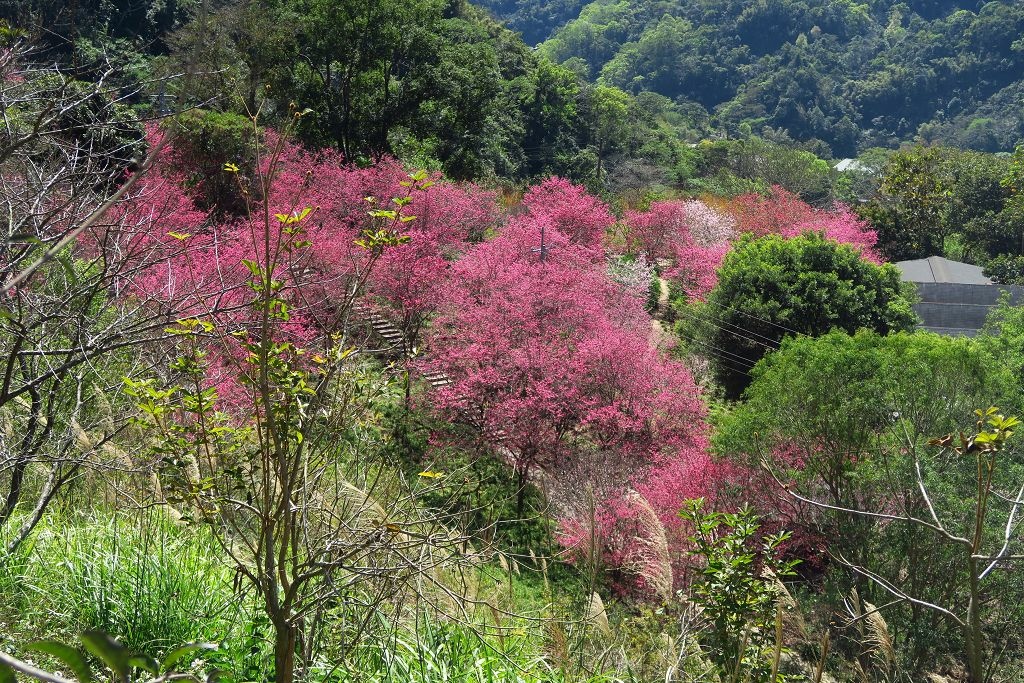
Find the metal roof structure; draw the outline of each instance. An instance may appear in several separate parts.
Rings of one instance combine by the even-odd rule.
[[[845,158],[835,163],[833,167],[837,172],[856,171],[870,171],[875,170],[866,164],[854,158]]]
[[[920,329],[953,336],[975,336],[984,325],[988,315],[1007,292],[1014,306],[1024,302],[1024,287],[993,284],[992,280],[984,275],[981,267],[934,256],[928,258],[898,262],[894,264],[900,269],[903,281],[915,283],[920,300],[913,308],[921,319]]]
[[[984,275],[982,267],[954,261],[938,256],[932,256],[924,259],[902,261],[894,264],[901,271],[903,280],[918,283],[949,283],[983,285],[993,285],[992,280]]]

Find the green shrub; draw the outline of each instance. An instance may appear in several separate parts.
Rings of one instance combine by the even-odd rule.
[[[782,590],[779,578],[792,575],[796,561],[780,560],[780,546],[789,536],[785,533],[759,536],[759,523],[751,508],[745,507],[737,513],[704,512],[702,500],[692,500],[680,514],[694,527],[694,553],[702,558],[705,564],[702,575],[692,590],[691,600],[700,607],[706,624],[699,637],[709,658],[716,666],[724,681],[775,682],[778,678],[779,655],[783,644],[776,642],[775,621]]]
[[[218,215],[243,215],[246,210],[246,199],[238,182],[252,176],[255,161],[254,126],[250,119],[236,114],[195,109],[182,113],[163,125],[175,136],[174,163],[186,176],[186,182],[196,203],[200,208]],[[239,174],[224,173],[225,163],[233,163],[241,169]]]

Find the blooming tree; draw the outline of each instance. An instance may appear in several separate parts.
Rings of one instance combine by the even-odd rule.
[[[724,244],[734,237],[736,233],[736,223],[732,217],[715,210],[702,201],[691,200],[684,203],[685,219],[690,241],[696,245],[706,247]]]
[[[575,243],[551,223],[527,215],[513,220],[496,238],[476,246],[454,265],[452,279],[431,332],[429,356],[421,363],[424,371],[445,373],[451,383],[432,392],[433,404],[450,420],[473,420],[519,475],[520,497],[527,481],[543,478],[554,483],[553,501],[563,518],[563,542],[574,547],[587,540],[588,512],[579,491],[589,490],[595,503],[599,542],[606,548],[605,560],[633,576],[645,587],[660,593],[665,584],[663,571],[655,578],[653,557],[668,557],[657,538],[638,537],[639,521],[655,519],[655,526],[672,524],[683,500],[705,484],[699,473],[705,464],[704,409],[692,377],[682,364],[663,358],[648,340],[649,321],[638,300],[609,278],[602,263],[593,262],[593,250]],[[536,246],[542,226],[553,250],[542,260]],[[672,553],[678,556],[681,538],[673,537]],[[656,480],[669,470],[678,476]],[[651,491],[652,505],[640,491]]]
[[[729,248],[729,241],[734,233],[734,222],[730,217],[720,214],[700,201],[666,201],[652,203],[646,212],[627,211],[625,219],[628,230],[627,248],[645,255],[647,259],[656,259],[669,264],[663,272],[666,277],[680,284],[690,298],[702,298],[714,286],[716,269]]]
[[[881,259],[875,250],[877,235],[866,222],[859,218],[845,205],[838,203],[829,209],[816,209],[804,202],[796,195],[779,186],[773,186],[771,194],[767,196],[752,193],[735,198],[730,207],[735,218],[738,231],[759,236],[774,234],[791,237],[808,232],[819,232],[829,239],[853,246],[867,259],[875,263],[882,263]]]
[[[625,222],[628,228],[627,250],[644,255],[648,261],[654,262],[660,259],[672,259],[675,255],[675,245],[677,241],[688,236],[687,208],[684,202],[677,201],[653,202],[647,211],[626,211]]]
[[[595,248],[599,247],[603,236],[614,223],[615,218],[606,204],[588,193],[584,187],[561,178],[552,177],[531,188],[524,195],[522,205],[530,216],[536,219],[546,219],[555,229],[563,234],[571,243]]]
[[[451,184],[436,177],[422,184],[427,186],[415,196],[405,210],[416,219],[408,224],[408,242],[390,249],[383,254],[369,281],[369,289],[379,303],[378,309],[403,331],[407,345],[414,346],[428,316],[434,312],[444,296],[444,287],[454,261],[475,241],[479,241],[487,229],[497,222],[497,211],[493,193],[486,192],[472,186]]]

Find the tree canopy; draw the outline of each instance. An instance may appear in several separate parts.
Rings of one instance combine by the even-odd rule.
[[[749,3],[716,0],[612,2],[600,0],[578,7],[576,2],[560,2],[555,13],[545,4],[532,15],[525,6],[484,2],[517,29],[530,24],[542,15],[555,17],[540,51],[558,63],[580,63],[590,77],[631,92],[653,91],[679,101],[692,102],[715,114],[728,131],[783,131],[796,140],[825,142],[839,157],[873,145],[891,145],[917,136],[987,151],[1010,150],[1024,134],[1021,118],[1013,112],[1021,98],[1023,8],[1014,1],[918,3],[883,0],[869,3],[823,0],[774,0]]]
[[[738,398],[750,383],[750,371],[765,354],[776,349],[784,337],[794,335],[820,336],[836,328],[852,333],[864,327],[881,333],[908,329],[917,321],[895,266],[870,263],[850,245],[843,245],[812,232],[789,238],[774,235],[758,238],[746,234],[725,257],[718,272],[718,281],[705,301],[682,307],[681,332],[714,359],[715,374],[729,398]]]

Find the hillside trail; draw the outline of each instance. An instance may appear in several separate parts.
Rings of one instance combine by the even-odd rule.
[[[669,289],[668,282],[660,276],[658,280],[660,290],[658,299],[657,308],[651,319],[651,327],[650,340],[651,344],[657,348],[661,348],[663,344],[669,341],[669,334],[660,319],[666,311],[669,303]]]

